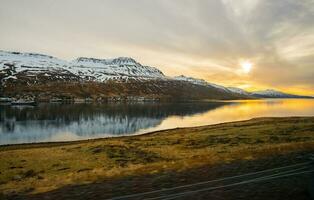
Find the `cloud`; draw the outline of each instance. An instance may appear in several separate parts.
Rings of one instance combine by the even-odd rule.
[[[93,0],[89,1],[77,0],[69,0],[65,1],[57,0],[30,0],[26,1],[14,0],[0,0],[0,46],[5,50],[32,51],[50,54],[68,59],[73,59],[78,56],[101,57],[130,56],[136,58],[142,63],[159,67],[168,75],[178,75],[182,73],[195,76],[228,85],[232,83],[247,84],[263,87],[273,86],[283,88],[296,88],[299,84],[304,88],[313,88],[314,82],[314,2],[310,0],[297,1],[293,0],[274,1],[270,0],[161,0],[152,1],[142,0]],[[239,60],[247,59],[254,63],[253,72],[245,76],[236,73],[239,67]]]

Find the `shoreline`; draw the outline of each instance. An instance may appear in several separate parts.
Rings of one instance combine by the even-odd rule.
[[[20,149],[24,147],[27,148],[51,147],[61,146],[66,145],[81,144],[106,140],[115,139],[120,139],[138,137],[161,133],[169,131],[178,131],[184,129],[206,128],[211,128],[217,126],[229,125],[230,124],[237,123],[246,122],[254,120],[259,120],[266,119],[264,120],[275,119],[291,119],[305,118],[310,117],[308,118],[314,117],[314,116],[289,116],[287,117],[260,117],[252,118],[245,120],[232,121],[206,125],[199,126],[185,127],[181,127],[166,129],[148,132],[142,133],[143,134],[127,135],[117,136],[98,138],[86,139],[70,141],[62,141],[40,142],[28,143],[8,144],[0,145],[0,151],[3,151],[3,148],[10,148],[10,150],[15,147],[16,149]]]
[[[272,100],[285,100],[290,99],[294,100],[301,99],[307,99],[311,100],[314,99],[314,97],[310,96],[305,96],[307,97],[272,97],[274,98],[268,97],[257,97],[233,99],[194,99],[180,100],[176,100],[166,99],[158,99],[150,100],[152,99],[138,100],[117,100],[101,101],[91,100],[93,101],[83,99],[71,100],[72,101],[67,100],[61,101],[42,101],[32,100],[36,104],[30,103],[32,104],[19,104],[15,105],[11,104],[13,102],[11,101],[0,101],[0,105],[5,106],[28,106],[26,105],[32,106],[36,106],[39,104],[93,104],[131,104],[135,103],[133,104],[139,103],[137,104],[148,103],[156,103],[154,104],[162,103],[160,104],[167,103],[193,103],[197,102],[201,103],[208,102],[226,102],[224,103],[233,102],[251,101]],[[24,101],[30,101],[27,99],[21,99]],[[6,98],[8,97],[4,97],[2,98]]]

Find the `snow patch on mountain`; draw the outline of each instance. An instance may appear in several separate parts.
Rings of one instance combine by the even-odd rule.
[[[68,66],[69,70],[74,73],[84,77],[84,78],[93,77],[98,81],[104,81],[112,79],[117,79],[121,78],[124,79],[129,77],[136,78],[165,78],[162,72],[156,68],[142,65],[131,58],[123,57],[112,59],[106,59],[84,58],[79,58],[71,62]]]
[[[205,80],[201,79],[197,79],[192,77],[188,77],[183,75],[178,76],[174,77],[175,80],[184,81],[197,85],[200,85],[207,86],[208,84]]]
[[[264,90],[252,92],[252,95],[260,96],[275,97],[282,97],[293,96],[293,95],[281,92],[276,90],[271,89],[268,89]]]
[[[150,79],[163,78],[165,77],[161,71],[156,68],[142,65],[131,58],[126,57],[122,57],[111,59],[106,59],[84,58],[85,57],[78,58],[70,62],[46,55],[41,54],[29,53],[12,52],[0,51],[0,70],[9,70],[8,75],[13,76],[19,73],[25,73],[29,76],[40,74],[44,74],[48,77],[50,73],[68,74],[78,76],[84,80],[102,81],[111,80],[126,79],[130,78],[135,79]]]
[[[250,95],[252,94],[240,88],[232,87],[227,87],[228,90],[234,93],[240,94],[243,95]]]
[[[54,57],[41,54],[31,53],[9,52],[4,51],[0,51],[0,70],[11,68],[16,73],[24,71],[32,72],[37,73],[35,72],[47,71],[57,69],[62,69],[62,67],[66,67],[67,62]]]
[[[212,83],[210,83],[202,79],[192,78],[194,77],[189,77],[182,75],[174,77],[175,80],[185,81],[189,82],[193,84],[205,86],[208,86],[216,88],[222,90],[229,92],[230,92],[226,87]]]

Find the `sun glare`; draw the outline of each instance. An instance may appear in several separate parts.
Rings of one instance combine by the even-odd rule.
[[[244,61],[246,62],[242,62],[241,65],[242,71],[245,73],[249,73],[251,71],[252,67],[252,63],[248,61]]]

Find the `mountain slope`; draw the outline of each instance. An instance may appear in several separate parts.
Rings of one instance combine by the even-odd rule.
[[[100,59],[80,57],[70,62],[46,55],[31,53],[8,52],[0,51],[0,66],[1,96],[9,96],[18,98],[22,98],[46,100],[53,98],[81,98],[92,97],[93,99],[110,100],[123,100],[144,98],[153,99],[183,100],[200,99],[228,99],[251,98],[247,96],[232,93],[224,87],[214,84],[208,83],[204,80],[185,77],[184,76],[173,78],[164,76],[162,72],[156,68],[142,65],[133,59],[126,57],[122,57],[111,59]]]
[[[81,57],[69,63],[68,67],[71,72],[75,74],[79,75],[85,79],[89,80],[104,81],[112,79],[116,79],[116,80],[120,79],[137,78],[145,79],[156,78],[165,78],[162,72],[155,68],[147,66],[144,66],[134,60],[135,59],[125,57],[121,57],[113,59],[105,59],[83,58]]]
[[[81,57],[71,61],[66,61],[52,56],[34,53],[25,53],[0,51],[0,96],[8,96],[18,98],[41,99],[48,100],[52,98],[82,98],[91,97],[94,99],[101,99],[101,101],[111,99],[121,100],[145,98],[152,99],[184,100],[215,99],[244,99],[260,97],[287,97],[288,94],[272,91],[250,93],[238,88],[230,87],[226,87],[191,77],[187,77],[182,75],[173,78],[165,76],[161,71],[156,68],[143,65],[131,58],[125,57],[120,57],[112,59],[101,59]],[[288,97],[296,97],[294,94]]]
[[[36,99],[39,101],[48,101],[53,98],[69,99],[78,98],[91,98],[100,102],[107,101],[137,101],[156,100],[161,101],[165,100],[170,101],[183,101],[190,100],[213,99],[229,100],[236,99],[252,98],[231,93],[227,93],[213,87],[201,86],[182,81],[159,79],[151,80],[136,80],[120,81],[110,80],[106,82],[96,82],[92,81],[82,82],[63,82],[59,81],[37,84],[30,84],[30,85],[15,83],[17,84],[7,84],[3,89],[3,93],[6,96],[27,99]]]
[[[252,94],[251,93],[244,90],[240,88],[232,87],[227,87],[228,90],[234,93],[245,95],[252,96]]]
[[[29,79],[29,82],[34,83],[34,76],[37,81],[48,81],[51,79],[58,81],[62,80],[66,81],[76,79],[74,80],[89,81],[98,81],[102,82],[107,80],[132,79],[146,79],[163,78],[165,77],[161,71],[156,68],[142,65],[131,58],[120,57],[113,59],[79,58],[73,61],[69,62],[50,56],[40,54],[28,53],[10,52],[0,51],[0,79],[2,76],[2,84],[10,79]]]
[[[210,83],[202,79],[192,78],[194,77],[189,77],[182,75],[174,77],[175,80],[184,81],[197,85],[207,86],[216,88],[225,92],[230,92],[226,87],[212,83]]]

